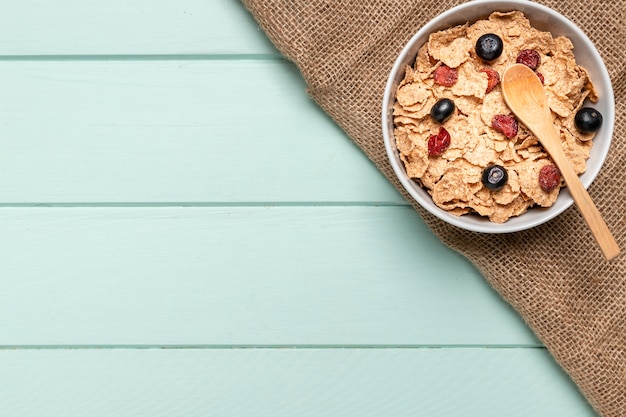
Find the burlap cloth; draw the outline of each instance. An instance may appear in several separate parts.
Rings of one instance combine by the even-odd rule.
[[[557,361],[571,377],[595,409],[604,417],[626,417],[626,254],[610,262],[605,262],[575,206],[546,224],[532,230],[505,235],[487,235],[470,232],[448,225],[416,206],[428,226],[445,244],[464,255],[477,267],[499,294],[516,309]],[[381,102],[386,79],[396,57],[404,45],[423,24],[441,12],[462,2],[446,0],[243,0],[246,6],[275,45],[287,58],[295,62],[307,83],[311,96],[344,130],[398,189],[411,201],[395,178],[386,156],[381,133]],[[613,144],[606,164],[589,190],[622,248],[626,250],[626,49],[626,1],[576,0],[547,0],[542,3],[560,12],[585,30],[600,52],[611,75],[616,96],[617,120]]]

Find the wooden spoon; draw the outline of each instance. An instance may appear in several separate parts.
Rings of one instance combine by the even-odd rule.
[[[604,255],[607,260],[613,259],[620,253],[620,249],[614,237],[611,233],[598,210],[565,155],[561,146],[561,141],[555,129],[545,93],[541,82],[533,70],[522,64],[514,64],[505,71],[502,78],[502,89],[504,100],[513,113],[517,116],[536,137],[550,155],[560,171],[569,191]]]

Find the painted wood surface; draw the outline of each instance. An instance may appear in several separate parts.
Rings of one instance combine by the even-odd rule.
[[[276,51],[238,0],[111,0],[104,2],[87,2],[80,0],[0,0],[0,54],[7,57],[75,56],[130,55],[136,58],[154,55],[198,55],[279,56]]]
[[[113,0],[98,3],[75,0],[0,0],[0,285],[0,416],[203,416],[207,415],[400,416],[595,416],[579,392],[511,308],[502,301],[468,261],[442,245],[408,205],[349,139],[307,96],[305,84],[295,68],[279,55],[238,0]]]
[[[183,345],[470,345],[539,346],[539,342],[466,261],[443,246],[409,207],[309,207],[251,207],[143,208],[5,208],[0,229],[0,264],[4,265],[4,285],[0,292],[0,345]]]
[[[367,202],[387,204],[407,204],[349,139],[315,104],[305,93],[305,85],[294,65],[278,60],[216,60],[189,61],[185,59],[137,61],[2,61],[0,72],[4,92],[12,99],[0,101],[0,149],[4,150],[0,155],[0,203],[43,203],[292,202]]]
[[[573,385],[542,349],[501,350],[483,349],[153,349],[75,350],[35,350],[0,350],[0,400],[6,415],[19,416],[57,415],[66,417],[131,415],[139,417],[170,416],[357,416],[361,417],[398,416],[448,417],[452,416],[513,417],[584,417],[592,415],[590,408],[577,394]]]

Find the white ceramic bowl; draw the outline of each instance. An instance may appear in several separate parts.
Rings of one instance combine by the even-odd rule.
[[[412,65],[415,60],[418,50],[428,39],[429,34],[446,28],[487,17],[493,11],[509,11],[518,10],[524,12],[536,29],[552,32],[553,36],[564,35],[572,41],[577,63],[587,69],[600,97],[599,102],[592,105],[603,115],[603,125],[594,138],[594,144],[587,165],[587,171],[580,177],[584,186],[588,187],[596,177],[606,158],[609,149],[615,123],[614,96],[609,75],[598,51],[580,28],[560,14],[549,8],[527,0],[492,1],[488,0],[474,0],[448,10],[430,21],[415,34],[401,52],[393,66],[385,89],[382,110],[382,124],[385,147],[395,173],[404,187],[413,198],[429,212],[449,223],[468,230],[487,233],[507,233],[528,229],[541,224],[555,217],[572,205],[573,201],[566,187],[562,189],[558,198],[554,205],[548,208],[532,207],[524,214],[512,218],[502,224],[493,223],[486,218],[474,215],[455,216],[441,209],[434,204],[429,194],[414,181],[408,178],[395,146],[392,112],[397,87],[404,77],[405,64]]]

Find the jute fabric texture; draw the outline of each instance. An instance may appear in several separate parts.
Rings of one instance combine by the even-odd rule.
[[[611,262],[604,260],[577,209],[573,207],[550,222],[532,230],[504,235],[488,235],[469,232],[450,226],[415,206],[432,231],[447,245],[467,257],[481,272],[497,292],[515,308],[561,366],[570,376],[598,413],[604,417],[626,417],[626,254]],[[430,19],[462,1],[372,0],[243,0],[246,6],[278,49],[297,65],[307,83],[310,95],[343,129],[407,199],[412,201],[396,180],[386,157],[381,132],[381,104],[386,79],[396,57],[406,42]],[[540,2],[562,13],[585,31],[599,50],[611,75],[616,97],[617,122],[608,160],[590,189],[590,193],[616,237],[622,249],[626,249],[626,54],[626,1],[576,0]]]

